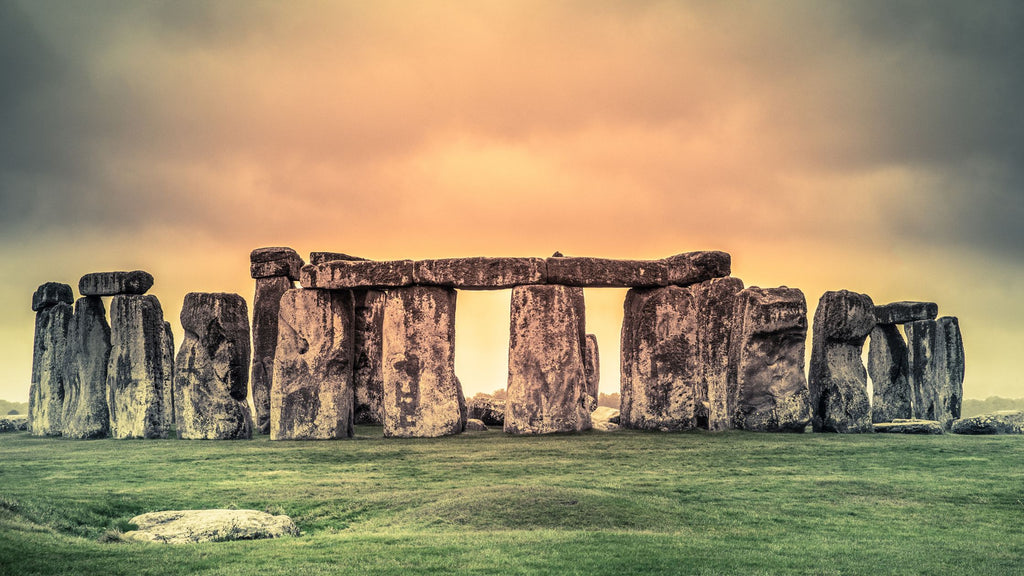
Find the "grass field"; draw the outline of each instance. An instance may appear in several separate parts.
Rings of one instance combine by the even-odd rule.
[[[666,434],[623,431],[572,436],[508,437],[497,431],[435,440],[383,440],[379,428],[359,427],[355,440],[327,442],[270,442],[265,438],[242,442],[71,440],[33,438],[24,433],[0,435],[0,574],[463,574],[1020,574],[1024,574],[1024,437],[997,437],[865,435]],[[299,538],[177,546],[117,542],[116,534],[133,515],[157,509],[249,507],[292,515],[304,533]]]

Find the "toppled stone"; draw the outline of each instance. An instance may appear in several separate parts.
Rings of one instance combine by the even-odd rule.
[[[303,260],[293,249],[286,247],[267,247],[253,250],[250,255],[250,273],[252,278],[263,278],[279,276],[287,277],[292,280],[299,280],[300,271],[304,264]]]
[[[73,314],[71,304],[63,301],[64,296],[71,293],[69,286],[64,285],[65,289],[45,284],[36,292],[44,294],[37,300],[41,302],[59,301],[45,306],[36,311],[33,356],[29,404],[29,431],[37,436],[60,436],[63,430],[63,419],[67,354],[68,331]]]
[[[585,362],[584,366],[587,382],[587,394],[591,399],[591,411],[597,408],[597,400],[599,395],[600,373],[600,361],[599,350],[596,335],[592,334],[586,334]]]
[[[137,270],[135,271],[123,271],[91,273],[82,276],[79,282],[79,292],[84,296],[109,296],[127,294],[144,294],[154,285],[154,277],[146,271]]]
[[[414,281],[414,262],[410,260],[384,261],[354,261],[334,260],[315,265],[304,266],[301,271],[301,285],[305,288],[333,289],[372,288],[389,288],[410,286]]]
[[[599,406],[591,415],[593,430],[604,431],[613,431],[620,428],[619,423],[620,411],[616,409],[604,406]]]
[[[107,370],[111,349],[111,331],[106,319],[106,311],[101,298],[94,296],[79,298],[74,307],[74,313],[69,325],[67,351],[65,366],[65,388],[62,436],[85,439],[107,437],[109,433],[109,414],[106,391]]]
[[[875,325],[874,305],[869,296],[849,291],[826,291],[819,301],[814,320],[814,332],[808,382],[813,414],[812,424],[815,432],[862,433],[873,431],[870,403],[867,394],[867,373],[861,358],[864,341]]]
[[[117,295],[112,298],[110,312],[111,352],[107,370],[107,394],[111,436],[115,438],[165,438],[167,434],[166,412],[164,408],[164,390],[166,381],[173,373],[173,365],[165,365],[166,337],[162,309],[157,298],[152,295]]]
[[[967,435],[1020,434],[1024,434],[1024,411],[1016,410],[1006,410],[978,416],[954,420],[950,428],[953,433]]]
[[[248,540],[289,536],[298,536],[300,531],[291,519],[284,515],[274,515],[254,510],[235,510],[216,509],[212,510],[188,510],[153,512],[133,517],[129,522],[138,528],[123,534],[125,540],[174,544],[185,544],[239,540]]]
[[[518,286],[512,290],[509,365],[504,431],[513,434],[539,434],[590,430],[591,399],[587,392],[587,382],[584,359],[586,349],[583,289],[558,285]]]
[[[466,403],[454,369],[456,292],[449,288],[414,286],[387,291],[384,305],[382,359],[383,403],[383,431],[385,437],[435,437],[460,433],[465,429]]]
[[[868,358],[868,373],[873,384],[872,419],[873,423],[886,423],[901,419],[913,418],[913,395],[908,379],[909,366],[907,346],[897,326],[892,324],[879,324],[871,331]]]
[[[926,435],[943,434],[943,428],[942,424],[936,421],[927,420],[905,419],[900,419],[893,422],[875,423],[873,425],[874,432],[879,433],[922,434]]]
[[[657,287],[666,285],[666,267],[664,261],[640,260],[625,260],[585,257],[553,257],[546,260],[547,282],[553,285],[561,285],[579,287]]]
[[[489,426],[503,426],[505,418],[505,404],[503,401],[487,400],[483,400],[476,398],[467,399],[467,417],[480,420]]]
[[[270,408],[270,440],[297,440],[347,438],[354,435],[353,402],[353,360],[354,340],[352,295],[347,291],[293,289],[286,292],[280,300],[280,308],[277,351],[275,359]]]
[[[929,302],[902,301],[876,306],[874,312],[876,323],[881,324],[903,324],[914,321],[923,320],[932,320],[936,318],[938,310],[937,304]]]
[[[736,394],[734,421],[735,427],[746,430],[803,432],[810,420],[810,401],[807,381],[804,374],[804,355],[807,326],[806,303],[803,293],[797,288],[768,288],[751,287],[737,292],[733,330],[730,342],[729,387],[731,392]]]
[[[327,252],[319,251],[317,252],[311,252],[309,262],[311,265],[315,265],[330,261],[338,260],[351,261],[367,261],[367,259],[342,253],[334,252]]]
[[[236,293],[186,293],[181,312],[181,323],[185,336],[175,361],[174,402],[178,437],[185,439],[206,439],[210,440],[247,439],[252,437],[252,422],[247,400],[250,353],[248,312],[245,300]]]
[[[704,282],[713,278],[719,278],[728,277],[731,272],[731,255],[725,252],[717,251],[695,251],[671,256],[663,260],[666,271],[666,282],[670,285],[685,286]]]
[[[488,429],[484,422],[478,419],[468,418],[466,421],[465,431],[470,432],[483,432],[488,430]]]
[[[937,320],[923,320],[908,323],[904,325],[908,345],[909,383],[914,395],[914,407],[915,417],[936,420],[948,427],[953,420],[959,417],[962,397],[962,385],[964,374],[964,356],[962,340],[957,319],[953,317],[944,317]]]
[[[468,289],[505,289],[520,285],[542,284],[546,281],[546,264],[543,258],[512,258],[472,257],[415,261],[414,266],[414,283],[422,285],[432,285]]]
[[[7,416],[0,416],[0,433],[8,433],[28,430],[28,417],[25,415],[9,415]]]
[[[383,389],[382,357],[383,351],[383,325],[385,293],[381,291],[369,290],[354,290],[354,316],[355,350],[353,374],[355,401],[354,411],[356,424],[366,424],[379,425],[383,423],[383,411],[382,407]]]
[[[33,294],[32,305],[32,311],[37,312],[61,303],[71,305],[74,301],[72,289],[69,285],[61,283],[51,282],[41,284]]]
[[[261,434],[270,434],[270,398],[273,381],[274,367],[278,337],[278,320],[281,298],[285,292],[294,288],[292,280],[286,276],[274,276],[255,280],[255,290],[252,315],[252,364],[250,386],[253,404],[254,429]]]

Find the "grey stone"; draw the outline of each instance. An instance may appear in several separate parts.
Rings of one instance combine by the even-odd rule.
[[[742,280],[731,277],[723,277],[703,281],[690,287],[695,293],[697,304],[698,352],[701,375],[696,402],[698,422],[712,431],[718,431],[732,428],[736,401],[735,391],[730,391],[728,380],[730,344],[735,318],[735,306],[737,294],[744,288]]]
[[[164,328],[161,342],[162,352],[162,362],[164,367],[163,378],[164,382],[163,393],[163,417],[165,424],[169,431],[174,427],[176,419],[175,400],[175,350],[173,332],[170,323],[165,321],[163,324]]]
[[[954,419],[959,418],[962,398],[962,386],[964,375],[964,355],[962,339],[957,319],[953,317],[943,317],[936,320],[923,320],[908,323],[904,325],[908,346],[909,382],[914,395],[914,413],[917,418],[936,420],[948,427]]]
[[[164,388],[174,366],[165,364],[165,325],[159,300],[154,295],[117,295],[112,298],[110,311],[111,351],[107,372],[107,394],[111,436],[115,438],[165,438],[168,432],[164,404]]]
[[[0,416],[0,433],[8,433],[28,430],[28,415],[21,415],[15,416],[9,415],[7,416]]]
[[[65,388],[62,436],[72,438],[100,438],[109,436],[109,415],[106,392],[107,369],[111,348],[111,331],[106,319],[106,310],[100,297],[88,296],[79,299],[74,305],[74,313],[69,325],[67,351],[65,366]]]
[[[483,400],[472,398],[467,400],[467,417],[480,420],[489,426],[503,426],[505,418],[505,404],[503,401],[489,400]]]
[[[876,306],[874,310],[875,319],[877,324],[903,324],[914,321],[923,320],[932,320],[936,318],[938,310],[937,304],[929,302],[902,301]]]
[[[353,380],[354,331],[352,295],[347,291],[293,289],[286,292],[280,300],[277,354],[275,358],[270,410],[270,436],[272,440],[328,439],[352,437],[354,432],[353,402],[354,398]]]
[[[812,426],[815,432],[862,433],[873,432],[870,402],[867,393],[867,372],[861,358],[864,341],[875,325],[874,305],[869,296],[849,291],[826,291],[819,301],[814,320],[814,331],[808,381],[813,414]]]
[[[338,260],[353,261],[367,261],[367,259],[342,253],[317,251],[318,252],[311,252],[309,262],[311,265],[315,265],[330,261]]]
[[[908,379],[909,366],[907,346],[897,326],[892,324],[879,324],[871,331],[868,358],[868,371],[873,387],[872,410],[872,422],[877,423],[885,423],[900,419],[908,419],[913,417],[913,395]]]
[[[1007,410],[966,418],[954,420],[951,426],[951,431],[956,434],[973,435],[1018,434],[1024,434],[1024,411],[1016,410]]]
[[[129,522],[138,528],[122,535],[125,540],[171,544],[189,544],[238,540],[248,540],[300,535],[300,531],[288,516],[271,514],[254,510],[215,509],[211,510],[187,510],[152,512],[133,517]]]
[[[63,302],[59,302],[42,308],[36,313],[32,370],[29,404],[29,429],[32,434],[38,436],[60,436],[63,429],[63,421],[68,335],[68,331],[73,314],[71,304]]]
[[[273,382],[274,364],[278,341],[278,320],[281,298],[285,292],[294,288],[293,281],[286,276],[275,276],[255,279],[255,290],[252,314],[252,366],[250,384],[253,407],[254,429],[261,434],[270,434],[270,399]]]
[[[609,407],[601,406],[594,410],[591,415],[593,429],[599,431],[613,431],[620,428],[619,422],[620,415],[620,411]]]
[[[383,424],[383,411],[382,407],[383,389],[382,357],[383,351],[383,325],[385,293],[381,291],[369,290],[354,290],[355,352],[353,374],[355,394],[355,423],[378,425]]]
[[[730,341],[729,390],[736,395],[734,418],[734,426],[745,430],[803,432],[810,420],[810,398],[804,371],[804,357],[807,326],[806,303],[803,293],[798,289],[785,287],[769,288],[750,287],[738,292],[735,304],[733,332]]]
[[[387,291],[384,307],[382,355],[383,411],[383,430],[385,437],[435,437],[460,433],[465,427],[465,400],[454,370],[456,292],[449,288],[414,286]]]
[[[74,302],[73,293],[71,287],[67,284],[52,282],[41,284],[33,294],[32,305],[32,310],[38,312],[46,308],[62,303],[70,305]]]
[[[478,419],[469,418],[466,421],[465,431],[481,432],[489,430],[488,429],[484,422]]]
[[[414,281],[414,262],[410,260],[384,261],[352,261],[334,260],[315,265],[303,266],[301,273],[301,285],[305,288],[334,289],[373,288],[389,288],[410,286]]]
[[[127,294],[144,294],[154,285],[154,277],[146,271],[137,270],[135,271],[123,271],[91,273],[82,276],[79,282],[79,292],[84,296],[109,296]]]
[[[938,396],[937,401],[942,410],[942,417],[941,421],[947,428],[953,420],[960,418],[963,395],[963,382],[965,374],[965,362],[964,347],[957,317],[941,317],[937,320],[939,332],[944,341],[944,347],[945,357],[937,360],[942,362],[939,373],[941,377],[936,387]]]
[[[585,371],[587,382],[587,394],[591,399],[591,412],[597,408],[597,400],[599,396],[600,372],[600,360],[599,349],[596,335],[592,334],[586,334],[585,363]]]
[[[414,266],[414,283],[422,285],[433,285],[467,289],[505,289],[520,285],[540,284],[546,282],[546,264],[543,258],[508,258],[472,257],[415,261]]]
[[[300,271],[304,264],[303,260],[293,249],[285,247],[267,247],[253,250],[250,255],[250,273],[252,278],[265,278],[279,276],[284,276],[294,280],[299,280]]]
[[[587,430],[591,428],[590,406],[584,358],[586,348],[583,292],[581,288],[557,285],[518,286],[512,290],[511,306],[509,369],[504,430],[513,434],[538,434]]]
[[[174,398],[175,418],[179,438],[216,440],[235,439],[247,439],[252,437],[252,420],[247,401],[250,354],[248,311],[245,300],[236,293],[186,293],[181,312],[181,324],[185,334],[175,362]]]
[[[546,261],[547,279],[548,284],[581,287],[651,287],[665,286],[667,282],[666,264],[660,260],[625,260],[585,257],[550,257]]]
[[[873,423],[874,433],[922,434],[926,435],[943,434],[943,427],[939,422],[927,420],[903,419],[897,421],[880,423]]]
[[[676,255],[663,259],[666,272],[666,282],[670,285],[686,286],[704,282],[713,278],[729,277],[731,270],[731,255],[725,252],[717,251],[695,251]]]

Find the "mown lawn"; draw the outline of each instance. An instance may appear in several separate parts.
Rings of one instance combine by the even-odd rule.
[[[496,431],[435,440],[382,440],[379,428],[359,427],[355,440],[327,442],[270,442],[265,438],[242,442],[71,440],[33,438],[24,433],[0,435],[0,574],[446,574],[979,574],[1024,574],[1024,437],[775,435],[736,432],[667,434],[622,431],[571,436],[509,437]],[[117,542],[116,535],[133,515],[157,509],[248,507],[291,515],[303,531],[301,538],[177,546]]]

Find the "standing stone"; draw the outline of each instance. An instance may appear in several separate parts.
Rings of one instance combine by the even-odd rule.
[[[896,324],[879,324],[871,331],[868,358],[868,371],[873,387],[872,410],[872,423],[885,423],[913,418],[913,396],[908,379],[909,370],[907,345]]]
[[[585,365],[585,370],[587,381],[587,393],[591,398],[591,413],[597,408],[597,403],[599,395],[600,373],[600,361],[599,350],[596,335],[592,334],[586,334]]]
[[[936,372],[940,368],[937,359],[945,358],[945,338],[939,337],[937,320],[922,320],[904,324],[904,330],[907,338],[908,356],[908,382],[913,395],[914,418],[941,421],[942,412],[937,405],[938,393],[936,389],[939,376]]]
[[[174,400],[178,437],[185,439],[247,439],[252,437],[252,422],[247,400],[248,373],[250,356],[248,310],[244,299],[237,294],[217,293],[190,293],[185,296],[180,318],[185,335],[175,362]]]
[[[860,433],[873,432],[870,403],[867,394],[867,373],[861,358],[864,341],[875,325],[874,305],[869,296],[843,290],[825,292],[819,301],[814,320],[814,332],[808,381],[813,411],[813,427],[815,432]]]
[[[504,431],[513,434],[538,434],[587,430],[591,428],[590,407],[585,361],[586,345],[583,289],[559,285],[517,286],[512,292],[511,305],[509,368]]]
[[[454,370],[456,291],[447,288],[415,286],[388,291],[385,297],[383,318],[382,367],[384,437],[433,437],[461,433],[465,426],[465,400]]]
[[[354,290],[353,294],[355,305],[355,353],[353,378],[355,393],[355,423],[379,425],[383,423],[383,412],[382,408],[383,388],[382,360],[383,348],[383,325],[385,293],[381,291],[369,290]]]
[[[769,288],[751,287],[738,292],[734,312],[734,322],[730,345],[729,380],[730,393],[735,395],[734,424],[736,428],[757,431],[776,431],[803,432],[810,419],[809,391],[804,372],[804,357],[807,326],[806,303],[803,293],[798,289],[785,287]]]
[[[698,348],[701,377],[699,381],[697,404],[698,422],[713,432],[731,428],[735,409],[735,394],[730,394],[728,382],[729,352],[734,320],[736,295],[744,288],[742,280],[732,277],[710,279],[690,287],[695,293],[698,308]]]
[[[157,298],[151,295],[117,295],[111,299],[111,352],[107,372],[107,393],[111,436],[115,438],[165,438],[167,434],[166,413],[164,409],[164,389],[168,372],[174,368],[165,363],[165,325],[161,306]]]
[[[280,301],[277,353],[274,360],[273,384],[270,400],[270,440],[300,440],[345,438],[353,436],[353,355],[354,341],[352,296],[350,292],[301,289],[287,290]]]
[[[278,321],[281,297],[294,287],[293,282],[285,275],[254,279],[256,284],[253,307],[252,331],[253,351],[253,359],[250,384],[253,404],[256,431],[262,434],[270,434],[270,401],[273,379],[275,358],[278,342]]]
[[[109,435],[109,415],[106,392],[107,369],[111,348],[111,333],[106,318],[106,310],[100,297],[88,296],[79,299],[74,305],[74,314],[69,326],[65,381],[66,390],[64,400],[63,436],[71,438],[101,438]]]
[[[62,433],[65,386],[67,343],[68,332],[72,314],[72,292],[69,285],[56,283],[47,283],[40,286],[34,294],[32,308],[36,311],[32,371],[29,404],[29,431],[37,436],[57,436]]]
[[[153,276],[145,271],[138,270],[129,272],[122,271],[93,273],[84,275],[79,282],[79,292],[84,296],[110,296],[122,294],[145,294],[152,286],[154,282]]]
[[[164,324],[163,337],[161,341],[162,349],[162,360],[164,368],[163,374],[164,378],[163,401],[164,420],[169,432],[175,425],[176,421],[175,398],[175,352],[173,332],[170,323],[165,321]]]
[[[940,367],[941,378],[938,383],[937,388],[938,397],[937,402],[941,412],[939,421],[948,429],[953,420],[960,418],[963,393],[963,382],[965,374],[965,362],[963,342],[957,317],[942,317],[937,320],[939,333],[944,340],[944,361]]]

